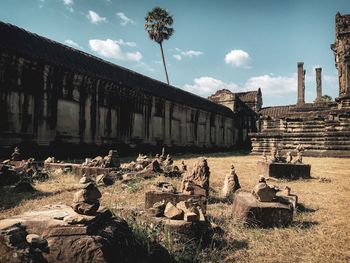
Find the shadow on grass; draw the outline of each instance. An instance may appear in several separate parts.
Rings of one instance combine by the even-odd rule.
[[[221,203],[226,204],[232,204],[232,198],[228,197],[220,197],[210,196],[207,201],[208,201],[208,204],[217,204]]]
[[[44,197],[48,197],[60,194],[64,192],[70,192],[75,191],[80,188],[74,187],[68,189],[60,190],[59,190],[52,192],[44,192],[37,190],[33,192],[26,192],[18,193],[14,192],[13,188],[12,188],[8,186],[3,186],[5,187],[0,187],[0,211],[3,210],[10,209],[15,207],[23,201],[39,199]]]
[[[219,236],[217,237],[219,238],[213,238],[212,244],[211,248],[220,249],[218,250],[225,249],[236,250],[247,249],[248,247],[248,242],[245,240],[228,240]]]
[[[318,210],[318,209],[311,208],[307,207],[302,203],[298,203],[296,208],[297,210],[297,212],[304,213],[312,213]]]
[[[300,228],[301,229],[308,229],[314,226],[314,225],[318,225],[320,223],[316,221],[294,221],[291,226]]]
[[[15,193],[13,189],[8,187],[0,187],[0,210],[3,210],[13,208],[23,201],[27,200],[31,200],[54,195],[56,193],[46,192],[42,192],[37,190],[33,192],[31,192]]]

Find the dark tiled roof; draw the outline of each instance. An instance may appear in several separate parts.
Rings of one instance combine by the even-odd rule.
[[[40,60],[48,64],[53,64],[73,71],[78,72],[99,78],[123,84],[129,88],[142,90],[145,93],[164,98],[171,101],[208,111],[231,117],[233,112],[226,107],[222,106],[196,95],[166,84],[122,67],[116,65],[81,51],[72,48],[30,32],[24,30],[13,25],[0,22],[0,49],[1,49],[34,59]]]
[[[239,98],[241,101],[246,102],[255,102],[257,96],[259,91],[249,91],[247,92],[241,92],[235,93]]]
[[[290,111],[295,105],[288,105],[284,106],[280,106],[266,107],[262,108],[259,112],[262,116],[268,116],[276,118],[281,118],[287,115]]]

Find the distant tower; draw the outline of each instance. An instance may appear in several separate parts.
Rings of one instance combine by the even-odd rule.
[[[335,18],[336,26],[336,38],[335,43],[330,46],[333,51],[335,56],[335,65],[338,70],[339,86],[339,97],[335,100],[340,103],[340,107],[350,108],[350,15],[346,15],[342,16],[338,11]]]

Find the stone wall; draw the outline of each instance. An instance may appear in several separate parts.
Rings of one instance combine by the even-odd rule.
[[[14,43],[0,41],[0,144],[1,152],[8,154],[16,144],[31,149],[39,147],[48,149],[52,152],[60,152],[69,156],[76,150],[116,147],[121,149],[168,146],[178,148],[217,148],[228,149],[239,148],[248,144],[248,127],[252,127],[245,114],[236,114],[224,107],[197,96],[88,55],[7,24],[0,23],[0,39],[15,36]],[[26,46],[20,43],[21,38],[27,38]],[[45,45],[45,49],[37,50]]]

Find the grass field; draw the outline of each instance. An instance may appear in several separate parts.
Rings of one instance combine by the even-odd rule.
[[[312,165],[312,179],[288,182],[283,180],[270,183],[278,185],[283,189],[286,184],[298,195],[301,205],[292,225],[286,228],[275,228],[269,229],[247,228],[233,217],[230,204],[221,202],[221,191],[225,175],[230,171],[230,166],[234,163],[242,188],[250,190],[257,182],[259,177],[256,171],[256,163],[261,157],[245,155],[236,155],[232,153],[219,153],[215,154],[206,154],[211,173],[210,184],[212,189],[208,209],[208,216],[210,220],[222,227],[225,231],[224,235],[215,237],[215,241],[211,247],[201,250],[197,257],[198,262],[350,262],[350,160],[333,158],[304,158],[304,162]],[[63,175],[59,172],[50,174],[50,179],[46,182],[38,183],[34,186],[39,192],[31,194],[15,194],[5,189],[0,189],[0,219],[27,211],[46,204],[61,203],[70,204],[74,194],[76,181],[73,176]],[[103,196],[101,201],[102,205],[112,208],[144,208],[144,194],[156,179],[151,179],[130,183],[127,188],[119,182],[109,187],[100,187]],[[178,166],[183,158],[190,169],[197,155],[185,155],[173,158]],[[169,179],[175,186],[180,187],[180,179]],[[318,177],[330,178],[330,182],[319,182]]]

